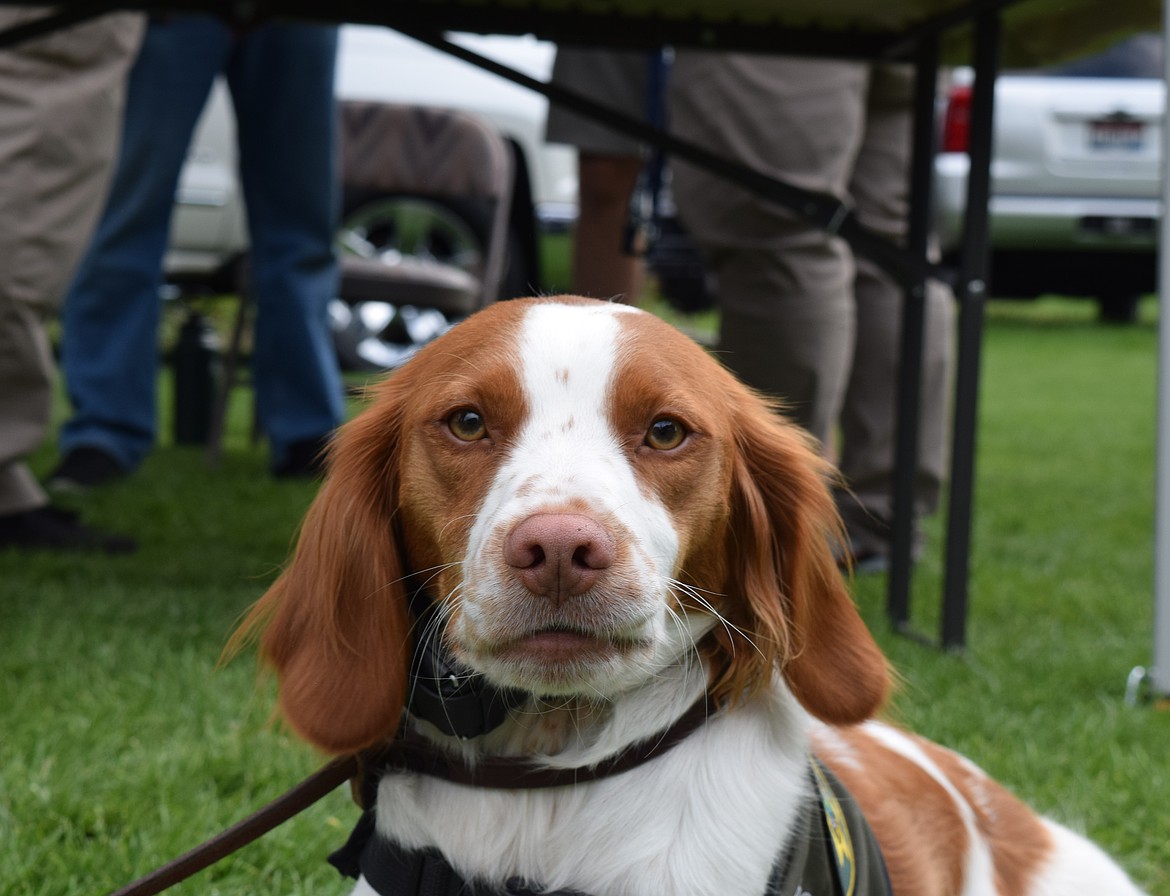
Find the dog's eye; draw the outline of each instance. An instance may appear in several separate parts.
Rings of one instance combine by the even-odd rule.
[[[663,451],[670,450],[679,446],[685,438],[687,433],[683,425],[673,418],[663,417],[653,422],[646,433],[645,442],[649,447]]]
[[[487,435],[486,424],[481,414],[474,410],[465,408],[455,411],[449,415],[446,422],[449,429],[456,438],[462,441],[470,442],[484,439]]]

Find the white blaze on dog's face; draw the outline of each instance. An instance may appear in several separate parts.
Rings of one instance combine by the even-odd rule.
[[[677,659],[714,622],[709,614],[687,613],[672,582],[689,575],[682,562],[700,537],[723,530],[728,464],[712,431],[712,412],[686,372],[677,355],[701,350],[642,312],[615,304],[535,304],[518,317],[508,370],[477,377],[476,372],[496,354],[496,345],[467,345],[446,360],[456,367],[420,436],[419,452],[440,475],[403,481],[402,506],[411,508],[426,500],[416,489],[434,489],[438,482],[475,492],[474,481],[487,484],[466,506],[466,534],[435,532],[437,567],[435,594],[445,603],[447,644],[461,661],[498,684],[548,695],[579,694],[608,697],[640,683]],[[427,521],[415,519],[407,529],[429,528]]]

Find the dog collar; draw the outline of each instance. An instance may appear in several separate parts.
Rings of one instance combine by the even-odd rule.
[[[441,749],[433,742],[417,734],[407,733],[382,748],[363,755],[359,789],[361,806],[373,806],[377,780],[385,774],[406,771],[444,779],[462,785],[499,789],[535,789],[576,785],[624,773],[667,752],[708,721],[714,709],[705,696],[697,701],[670,727],[593,765],[564,768],[541,765],[520,757],[481,757],[471,763]]]

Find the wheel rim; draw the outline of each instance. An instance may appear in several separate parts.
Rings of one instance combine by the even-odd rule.
[[[338,239],[340,250],[367,258],[382,258],[391,264],[405,255],[453,266],[472,273],[479,271],[483,256],[479,239],[464,220],[453,210],[437,202],[417,197],[386,197],[363,205],[345,216]]]
[[[364,203],[345,215],[337,237],[338,251],[395,265],[407,258],[450,266],[478,275],[483,262],[483,248],[474,230],[458,212],[437,201],[407,196],[386,196]],[[339,299],[330,304],[330,323],[342,367],[367,371],[393,369],[410,357],[420,346],[448,326],[446,320],[438,311],[396,307],[384,302],[360,302],[351,305]]]

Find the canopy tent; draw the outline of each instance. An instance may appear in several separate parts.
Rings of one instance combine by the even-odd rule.
[[[933,88],[919,90],[911,237],[906,251],[893,252],[873,241],[832,198],[802,193],[777,183],[761,185],[748,171],[724,164],[726,177],[763,188],[780,203],[802,209],[880,261],[905,284],[908,296],[899,405],[899,472],[894,507],[909,509],[916,447],[918,363],[921,350],[921,302],[912,299],[926,275],[952,278],[960,304],[960,334],[942,644],[953,647],[963,644],[985,257],[994,74],[999,67],[1048,64],[1099,49],[1127,33],[1158,28],[1166,17],[1158,0],[892,0],[880,4],[868,0],[288,0],[73,0],[48,13],[43,26],[33,25],[0,36],[0,43],[116,7],[169,11],[204,11],[247,22],[277,17],[384,24],[457,53],[442,37],[442,31],[531,34],[556,42],[650,48],[671,45],[887,60],[912,59],[923,73],[943,63],[969,62],[973,54],[977,77],[973,107],[972,160],[963,261],[951,275],[925,262],[925,219],[929,203],[929,159],[932,134]],[[1154,652],[1151,671],[1142,673],[1158,693],[1170,694],[1170,315],[1161,313],[1155,543]],[[909,623],[910,515],[903,512],[895,522],[894,563],[890,578],[889,610],[896,624]],[[638,122],[612,121],[685,157],[692,149],[660,133],[638,131]],[[582,98],[528,84],[586,113],[599,111]],[[1170,295],[1170,272],[1164,262],[1160,275],[1160,295]],[[1170,260],[1170,234],[1162,228],[1160,257]],[[1163,206],[1170,200],[1170,178],[1163,177]],[[509,77],[515,76],[484,60],[474,60]],[[1164,129],[1163,171],[1170,160]]]

